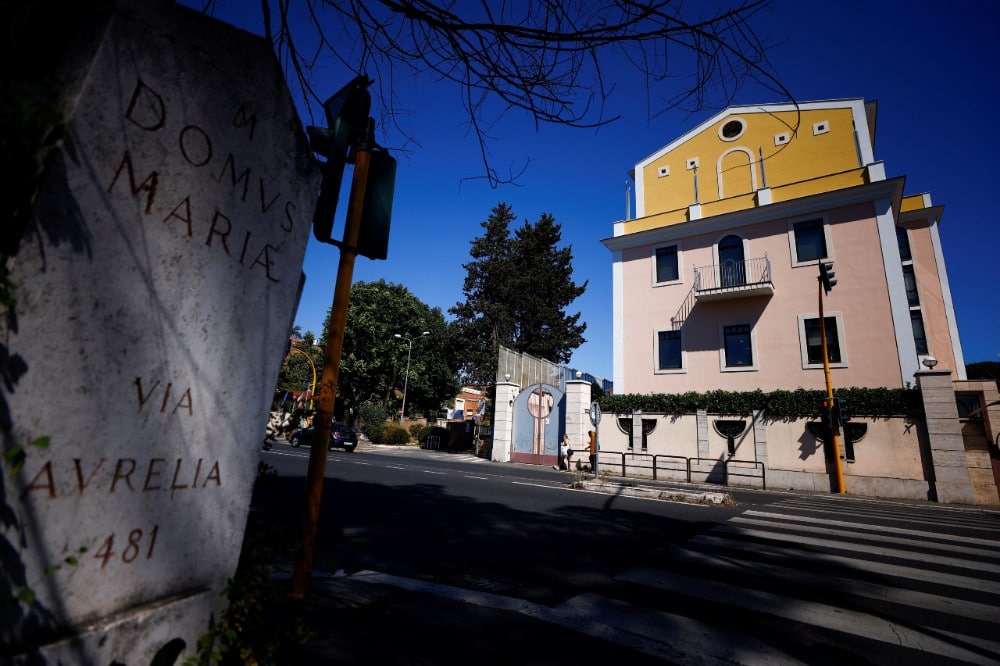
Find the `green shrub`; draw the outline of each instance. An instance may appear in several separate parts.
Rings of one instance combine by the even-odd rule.
[[[371,429],[383,425],[389,416],[389,412],[383,405],[367,402],[357,408],[358,419],[362,422],[361,430],[372,442],[376,439],[372,436]]]
[[[370,441],[374,443],[382,443],[383,435],[386,424],[380,422],[379,424],[367,425],[363,428],[363,431]]]
[[[446,443],[449,437],[447,429],[439,426],[425,426],[420,431],[417,437],[418,441],[421,445],[425,445],[428,437],[433,435],[439,437],[442,443]]]
[[[411,440],[411,436],[409,431],[401,427],[396,426],[392,426],[387,429],[386,439],[388,444],[409,444]]]
[[[402,427],[388,423],[373,429],[373,434],[368,435],[372,442],[383,444],[390,444],[394,445],[403,444],[408,444],[410,441],[410,433]]]
[[[419,433],[426,427],[419,424],[411,424],[409,427],[409,431],[411,438],[415,438],[419,439]]]

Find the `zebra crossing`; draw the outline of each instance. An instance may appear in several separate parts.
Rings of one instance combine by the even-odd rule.
[[[872,663],[1000,663],[1000,513],[799,497],[746,511],[676,547],[664,550],[656,565],[627,568],[615,576],[624,588],[613,598],[587,593],[570,599],[558,609],[562,613],[589,618],[641,636],[664,648],[642,650],[662,656],[682,643],[686,658],[670,657],[676,663],[807,664]]]
[[[511,612],[677,665],[904,664],[908,666],[951,664],[1000,664],[1000,512],[819,495],[787,495],[776,501],[749,505],[744,510],[700,507],[677,515],[704,515],[704,522],[696,528],[686,522],[682,535],[647,549],[644,540],[632,541],[619,565],[604,560],[579,574],[568,567],[565,577],[557,572],[543,595],[522,594],[514,585],[471,586],[446,572],[435,577],[402,577],[388,572],[362,571],[348,576],[360,582],[388,585],[488,609]],[[662,512],[664,531],[673,528],[673,512]],[[454,454],[420,451],[421,456],[453,458]]]

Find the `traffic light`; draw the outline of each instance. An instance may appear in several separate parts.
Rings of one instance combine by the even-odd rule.
[[[316,239],[325,243],[338,244],[331,239],[334,216],[339,197],[345,164],[349,161],[351,150],[359,136],[367,130],[371,99],[367,88],[372,82],[366,75],[359,75],[324,103],[324,107],[328,128],[307,127],[312,152],[325,156],[326,160],[322,167],[322,181],[313,221],[313,232]]]
[[[833,262],[819,262],[820,272],[819,279],[822,284],[825,291],[828,294],[837,283],[837,279],[834,279],[835,273],[833,270]]]
[[[839,425],[843,425],[850,421],[851,417],[847,407],[847,403],[846,399],[838,398],[834,398],[833,401],[832,416],[832,420]]]
[[[385,150],[377,149],[371,151],[367,182],[358,241],[358,253],[370,259],[386,259],[397,162]]]
[[[828,427],[832,427],[833,423],[832,402],[831,398],[825,398],[820,402],[819,414],[821,423]]]

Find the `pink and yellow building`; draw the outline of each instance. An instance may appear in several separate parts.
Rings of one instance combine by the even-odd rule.
[[[615,393],[673,393],[686,391],[821,388],[825,385],[820,337],[818,264],[832,263],[837,283],[824,299],[824,317],[834,387],[900,387],[911,382],[929,356],[958,379],[965,379],[964,363],[938,229],[943,208],[932,204],[930,194],[904,195],[904,176],[888,178],[874,151],[876,103],[857,99],[731,107],[635,164],[636,218],[615,223],[613,237],[602,241],[613,252]]]

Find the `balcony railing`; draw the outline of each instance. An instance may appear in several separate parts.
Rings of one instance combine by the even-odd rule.
[[[707,266],[694,269],[694,293],[697,301],[706,301],[758,296],[771,296],[774,291],[769,260],[766,256],[742,261],[728,261],[720,265]]]

